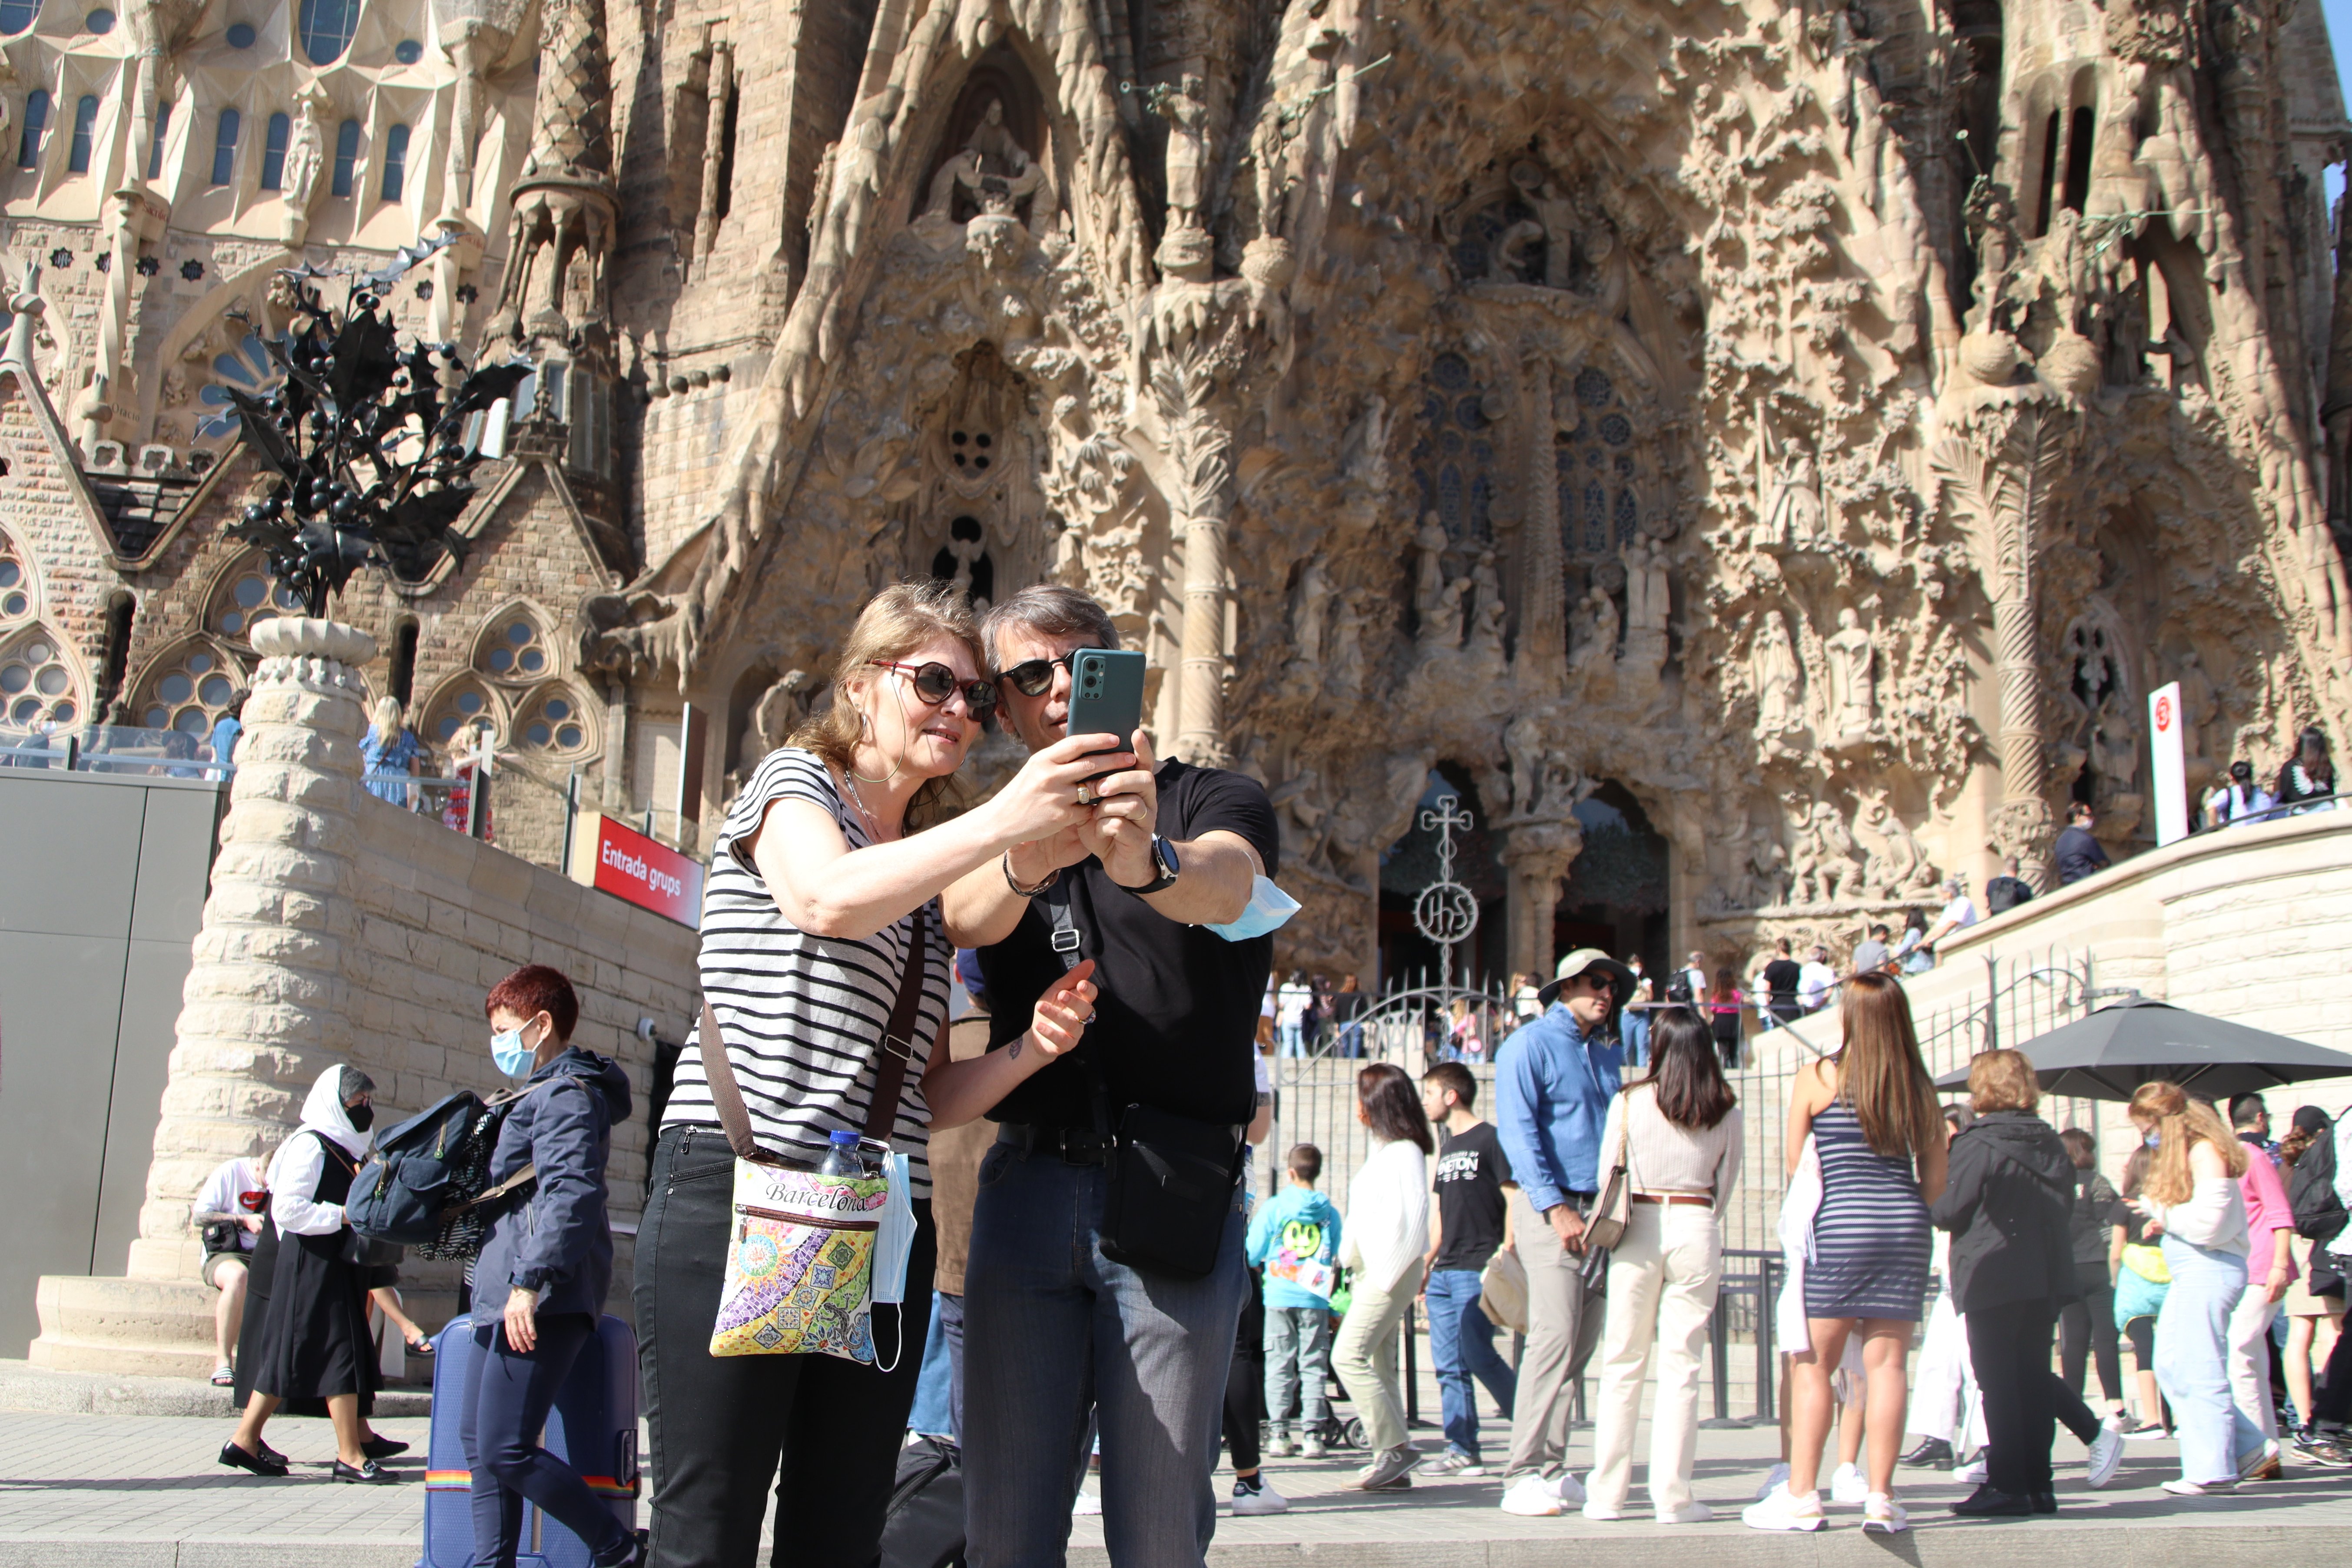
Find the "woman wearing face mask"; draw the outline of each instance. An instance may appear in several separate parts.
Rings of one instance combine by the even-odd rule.
[[[288,1463],[261,1442],[263,1426],[282,1404],[324,1400],[338,1453],[331,1473],[335,1480],[374,1482],[397,1479],[376,1462],[405,1449],[407,1445],[369,1434],[363,1407],[378,1387],[379,1371],[367,1318],[367,1268],[350,1259],[357,1256],[342,1205],[371,1141],[373,1080],[354,1067],[331,1067],[318,1078],[303,1107],[300,1124],[275,1155],[268,1175],[271,1221],[256,1253],[257,1281],[265,1247],[276,1242],[268,1298],[252,1342],[241,1347],[239,1377],[249,1374],[251,1390],[235,1436],[220,1451],[220,1463],[260,1475],[284,1476]]]
[[[1037,839],[1076,838],[1097,817],[1093,779],[1135,762],[1110,736],[1076,734],[1040,750],[984,805],[942,821],[957,773],[994,702],[969,610],[949,584],[908,584],[884,590],[861,613],[835,666],[831,706],[759,764],[725,821],[715,847],[701,921],[700,975],[755,1142],[773,1155],[814,1169],[835,1133],[864,1130],[877,1097],[884,1037],[907,966],[919,965],[919,1000],[888,1142],[908,1156],[916,1226],[902,1304],[874,1316],[875,1364],[817,1353],[711,1356],[730,1229],[732,1154],[705,1068],[714,1043],[698,1026],[683,1051],[656,1142],[634,1271],[653,1487],[651,1560],[668,1568],[749,1568],[771,1495],[811,1563],[874,1563],[924,1349],[935,1241],[929,1215],[929,1134],[974,1120],[1081,1035],[1095,1004],[1091,963],[1081,963],[1038,1000],[1028,1032],[981,1057],[952,1062],[943,1042],[951,957],[935,900],[946,885]]]
[[[553,1400],[580,1353],[595,1337],[614,1268],[605,1183],[612,1127],[630,1115],[628,1078],[614,1062],[568,1043],[580,1012],[575,992],[560,971],[530,964],[503,978],[485,1000],[495,1065],[525,1086],[502,1123],[488,1175],[495,1185],[531,1164],[536,1175],[523,1202],[509,1202],[494,1215],[475,1270],[474,1336],[478,1351],[465,1394],[460,1436],[470,1467],[477,1563],[505,1563],[516,1558],[526,1499],[588,1544],[598,1568],[635,1562],[636,1542],[575,1470],[538,1445]]]

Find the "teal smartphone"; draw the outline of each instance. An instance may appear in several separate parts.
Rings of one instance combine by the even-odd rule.
[[[1072,686],[1066,734],[1078,735],[1103,733],[1118,736],[1122,751],[1141,721],[1147,660],[1142,652],[1085,648],[1073,651],[1070,664]]]

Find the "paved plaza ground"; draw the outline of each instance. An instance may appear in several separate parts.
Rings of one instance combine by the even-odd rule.
[[[2352,1473],[2294,1468],[2283,1481],[2250,1487],[2233,1496],[2185,1500],[2165,1497],[2156,1488],[2176,1470],[2173,1444],[2134,1441],[2115,1486],[2098,1494],[2084,1490],[2078,1445],[2061,1435],[2058,1518],[2000,1523],[1954,1521],[1942,1508],[1967,1491],[1941,1474],[1905,1471],[1901,1489],[1915,1512],[1915,1532],[1904,1538],[1863,1537],[1857,1510],[1832,1510],[1832,1529],[1814,1537],[1768,1536],[1744,1530],[1735,1516],[1776,1450],[1769,1428],[1703,1432],[1696,1493],[1724,1516],[1715,1524],[1684,1527],[1505,1516],[1496,1505],[1500,1487],[1495,1480],[1421,1481],[1408,1493],[1370,1497],[1339,1489],[1354,1467],[1346,1459],[1271,1461],[1268,1471],[1294,1505],[1284,1516],[1222,1521],[1210,1561],[1218,1567],[1496,1568],[1575,1563],[1579,1568],[1679,1568],[1697,1554],[1714,1564],[1800,1565],[1890,1559],[1967,1568],[2047,1563],[2058,1551],[2075,1563],[2143,1557],[2146,1546],[2112,1532],[2132,1528],[2231,1526],[2194,1544],[2206,1561],[2254,1562],[2337,1551],[2352,1523]],[[409,1568],[418,1558],[423,1495],[421,1452],[394,1461],[404,1483],[370,1489],[327,1480],[331,1448],[323,1421],[280,1421],[269,1436],[296,1463],[292,1478],[271,1482],[228,1471],[213,1462],[226,1423],[182,1417],[0,1413],[0,1568]],[[1106,1564],[1098,1520],[1076,1521],[1070,1560],[1080,1568]],[[411,1418],[381,1421],[381,1429],[423,1447],[425,1422]],[[1590,1435],[1579,1433],[1575,1458],[1583,1463]],[[2168,1556],[2189,1545],[2177,1536],[2164,1544]]]

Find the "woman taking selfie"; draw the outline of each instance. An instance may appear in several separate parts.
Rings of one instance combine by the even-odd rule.
[[[749,1568],[771,1491],[803,1557],[813,1563],[873,1563],[922,1354],[934,1250],[925,1148],[929,1131],[971,1121],[1079,1037],[1094,1005],[1089,964],[1080,964],[1037,1003],[1033,1029],[1002,1048],[960,1063],[935,1047],[945,1028],[951,955],[935,904],[942,887],[1018,847],[1130,808],[1125,796],[1099,802],[1092,780],[1134,760],[1105,736],[1072,736],[1036,753],[989,804],[941,823],[955,775],[994,704],[969,612],[948,584],[899,584],[877,595],[852,628],[834,670],[831,706],[760,764],[727,817],[714,849],[701,925],[700,977],[754,1141],[765,1153],[814,1171],[837,1132],[856,1135],[883,1099],[883,1041],[909,964],[919,965],[919,998],[887,1141],[908,1157],[916,1227],[902,1305],[873,1315],[874,1364],[824,1353],[711,1355],[729,1247],[735,1161],[705,1065],[713,1044],[698,1026],[683,1050],[656,1148],[637,1249],[635,1289],[653,1483],[650,1562],[671,1568]]]
[[[1660,1011],[1652,1030],[1650,1076],[1627,1086],[1612,1104],[1601,1136],[1602,1180],[1622,1153],[1631,1195],[1622,1237],[1610,1258],[1593,1468],[1588,1479],[1584,1517],[1609,1521],[1624,1517],[1641,1397],[1655,1346],[1659,1369],[1647,1481],[1654,1519],[1661,1524],[1702,1522],[1714,1516],[1691,1496],[1700,1360],[1720,1282],[1721,1238],[1717,1219],[1738,1181],[1743,1145],[1742,1118],[1718,1063],[1711,1031],[1691,1010],[1678,1007]]]
[[[1871,973],[1847,980],[1842,996],[1843,1043],[1837,1055],[1800,1068],[1790,1090],[1786,1143],[1789,1173],[1794,1175],[1810,1134],[1816,1146],[1823,1185],[1803,1286],[1811,1349],[1790,1358],[1792,1451],[1790,1479],[1743,1512],[1751,1528],[1787,1531],[1818,1531],[1825,1519],[1814,1486],[1832,1417],[1832,1376],[1853,1333],[1863,1335],[1867,1442],[1864,1530],[1903,1531],[1908,1520],[1890,1493],[1906,1413],[1906,1353],[1924,1306],[1932,1242],[1927,1205],[1942,1192],[1946,1172],[1945,1126],[1918,1047],[1907,998],[1895,978]]]

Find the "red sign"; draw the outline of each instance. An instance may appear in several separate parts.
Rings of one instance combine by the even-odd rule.
[[[703,866],[610,816],[589,815],[582,817],[573,857],[573,878],[690,928],[698,929]]]
[[[2169,731],[2172,726],[2173,711],[2170,697],[2160,693],[2157,699],[2155,710],[2156,726],[2159,732]]]

